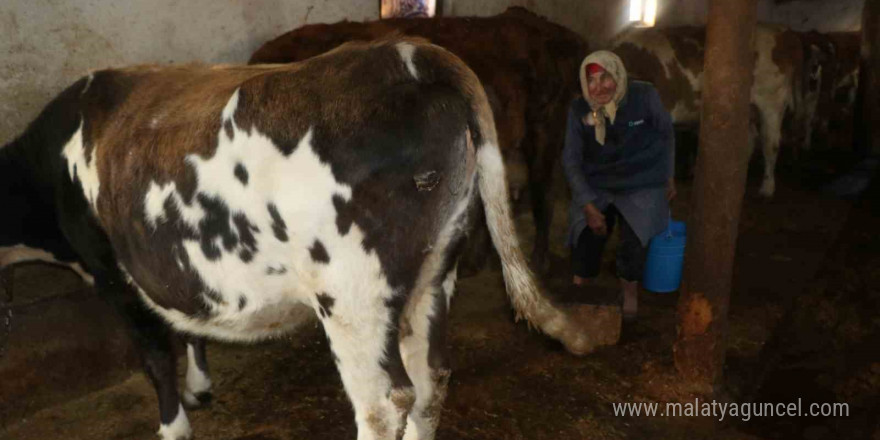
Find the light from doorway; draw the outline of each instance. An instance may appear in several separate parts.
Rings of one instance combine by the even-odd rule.
[[[657,8],[657,0],[630,0],[630,14],[629,19],[632,24],[639,27],[652,27],[655,23]]]

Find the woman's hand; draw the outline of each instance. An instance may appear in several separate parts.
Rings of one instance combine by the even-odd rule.
[[[669,178],[667,183],[666,190],[666,195],[667,201],[670,201],[676,197],[677,193],[675,181],[674,177],[670,178]]]
[[[593,203],[589,203],[584,206],[583,210],[585,214],[588,226],[594,234],[602,236],[607,235],[607,223],[604,214],[596,208]]]

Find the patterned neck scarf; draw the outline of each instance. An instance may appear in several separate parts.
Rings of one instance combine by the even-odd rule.
[[[604,145],[606,134],[606,117],[613,125],[620,100],[624,98],[627,88],[627,73],[622,61],[617,55],[609,51],[599,50],[586,57],[581,64],[579,74],[582,91],[584,98],[590,106],[592,111],[584,119],[584,123],[595,127],[595,138],[600,145]],[[617,84],[617,88],[614,96],[611,101],[603,105],[598,105],[589,93],[586,70],[586,66],[593,63],[598,64],[610,74]]]

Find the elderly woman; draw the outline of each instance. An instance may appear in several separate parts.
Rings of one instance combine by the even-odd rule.
[[[586,57],[581,66],[580,75],[583,96],[576,99],[570,107],[563,157],[563,166],[572,194],[570,213],[569,245],[572,249],[573,283],[582,287],[599,274],[601,258],[607,238],[616,224],[620,224],[620,241],[617,251],[617,275],[620,280],[624,318],[629,319],[636,317],[638,288],[650,238],[666,228],[669,217],[669,201],[675,196],[674,175],[674,133],[669,113],[664,108],[657,92],[651,84],[638,81],[628,81],[626,71],[620,58],[609,51],[597,51]]]

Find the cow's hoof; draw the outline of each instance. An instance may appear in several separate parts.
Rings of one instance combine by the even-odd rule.
[[[183,408],[180,408],[176,417],[170,424],[161,424],[158,432],[157,433],[161,440],[192,440],[192,431],[186,414]]]
[[[191,434],[187,436],[181,435],[183,436],[178,436],[173,438],[169,437],[164,437],[160,434],[157,434],[160,440],[194,440],[194,438]]]
[[[187,391],[185,391],[183,395],[183,403],[185,408],[189,410],[201,409],[209,406],[213,399],[213,394],[209,391],[194,393]]]

